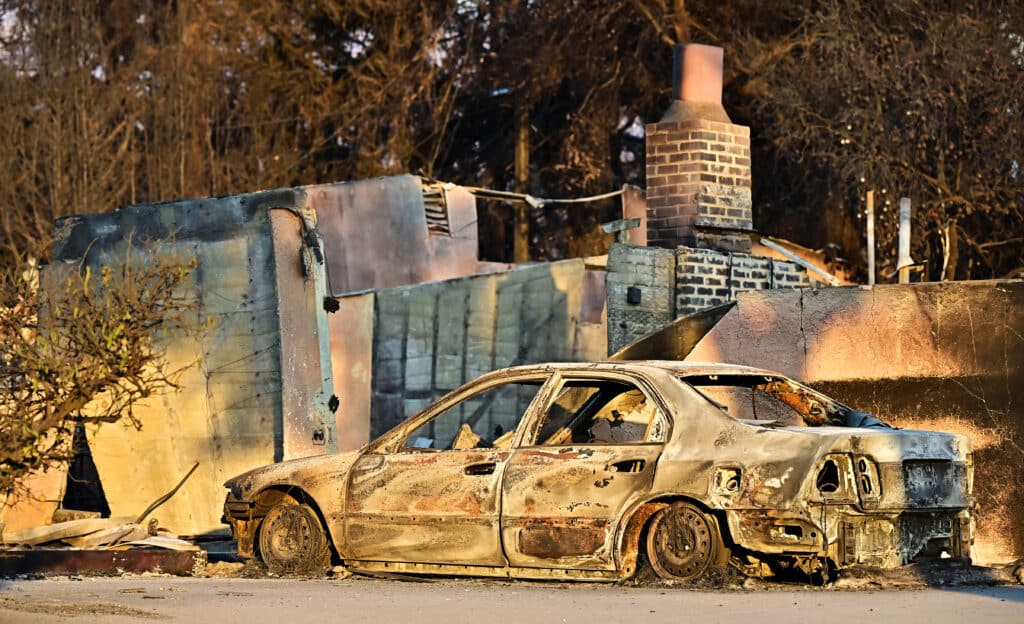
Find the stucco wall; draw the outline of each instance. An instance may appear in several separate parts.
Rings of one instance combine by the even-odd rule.
[[[135,515],[171,487],[198,460],[200,468],[158,515],[165,527],[187,534],[221,530],[222,483],[231,476],[266,463],[333,450],[337,444],[336,417],[326,409],[331,393],[339,391],[344,410],[369,410],[369,398],[347,389],[360,383],[369,388],[371,361],[362,368],[348,366],[350,359],[371,354],[371,321],[358,322],[358,305],[329,316],[323,307],[324,295],[474,274],[478,271],[475,199],[459,187],[445,187],[447,232],[430,232],[420,177],[407,175],[361,181],[129,207],[102,214],[72,217],[57,224],[56,263],[43,273],[76,268],[79,259],[98,266],[105,255],[123,253],[129,239],[168,238],[160,252],[199,259],[190,295],[197,301],[196,323],[213,322],[201,336],[174,332],[166,338],[169,367],[183,370],[179,391],[167,393],[137,411],[141,431],[117,425],[89,426],[88,440],[110,509],[115,514]],[[46,504],[3,510],[10,529],[47,519],[61,499],[66,470],[38,477],[33,483]],[[334,333],[350,332],[349,347],[332,366],[331,325]],[[321,239],[324,263],[311,252],[307,226],[315,224]],[[346,427],[344,446],[366,437],[365,429]],[[332,367],[345,371],[336,386],[332,378]]]
[[[194,200],[128,208],[105,214],[71,218],[59,224],[55,263],[43,272],[73,267],[82,258],[93,267],[124,253],[129,239],[170,238],[158,252],[186,260],[193,256],[199,261],[187,294],[197,302],[195,327],[158,336],[165,347],[169,369],[182,369],[178,391],[168,391],[135,411],[142,426],[139,430],[120,424],[88,425],[88,441],[112,515],[135,515],[174,485],[197,460],[200,467],[180,491],[155,514],[164,526],[185,534],[220,530],[221,484],[234,474],[303,450],[286,448],[287,425],[282,387],[282,347],[275,247],[271,232],[271,212],[287,212],[281,220],[283,241],[295,244],[277,250],[285,267],[298,271],[300,265],[300,219],[283,208],[298,209],[305,201],[303,192],[286,190],[216,199]],[[292,299],[290,309],[298,316],[304,303]],[[302,410],[302,421],[317,410]]]
[[[466,189],[449,185],[445,193],[450,234],[435,234],[428,230],[423,188],[419,176],[401,175],[367,180],[306,187],[310,207],[316,212],[318,230],[323,238],[328,264],[330,294],[337,295],[368,289],[386,288],[476,274],[478,269],[477,256],[478,241],[475,199]]]

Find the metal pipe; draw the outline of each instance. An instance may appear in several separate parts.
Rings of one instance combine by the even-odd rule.
[[[832,286],[841,286],[842,282],[834,276],[802,258],[767,238],[762,238],[760,242],[763,245],[778,252],[793,262],[818,275],[820,279]]]
[[[874,191],[870,189],[867,193],[866,222],[867,248],[867,259],[868,285],[874,285],[876,280],[875,263],[875,224],[874,201]]]
[[[910,279],[910,268],[914,263],[910,255],[911,233],[911,199],[904,197],[899,199],[899,221],[898,244],[898,256],[897,269],[899,273],[898,283],[909,283]]]

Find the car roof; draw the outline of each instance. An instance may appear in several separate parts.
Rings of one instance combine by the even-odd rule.
[[[512,367],[495,372],[515,373],[544,371],[548,370],[585,372],[594,371],[643,372],[650,369],[659,369],[680,377],[727,374],[782,376],[780,373],[764,369],[734,364],[707,362],[687,362],[668,360],[632,360],[628,361],[573,362],[554,362]]]

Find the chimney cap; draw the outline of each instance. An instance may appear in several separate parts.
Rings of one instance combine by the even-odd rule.
[[[721,47],[698,44],[676,44],[673,53],[673,101],[661,121],[683,121],[697,119],[727,123],[731,122],[721,102],[723,82],[724,51]]]

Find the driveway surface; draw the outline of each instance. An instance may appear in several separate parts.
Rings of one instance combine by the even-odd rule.
[[[977,622],[1024,623],[1024,586],[968,587],[862,591],[783,586],[725,590],[698,590],[669,587],[633,587],[590,584],[517,583],[462,580],[414,582],[355,577],[344,580],[252,579],[236,578],[182,578],[162,576],[130,576],[114,578],[98,578],[0,581],[0,623],[74,623],[147,621],[299,624],[303,622],[334,623],[383,622],[398,624],[491,624],[529,622],[593,624],[597,622],[741,622],[748,624],[847,622],[886,622],[931,624]]]

